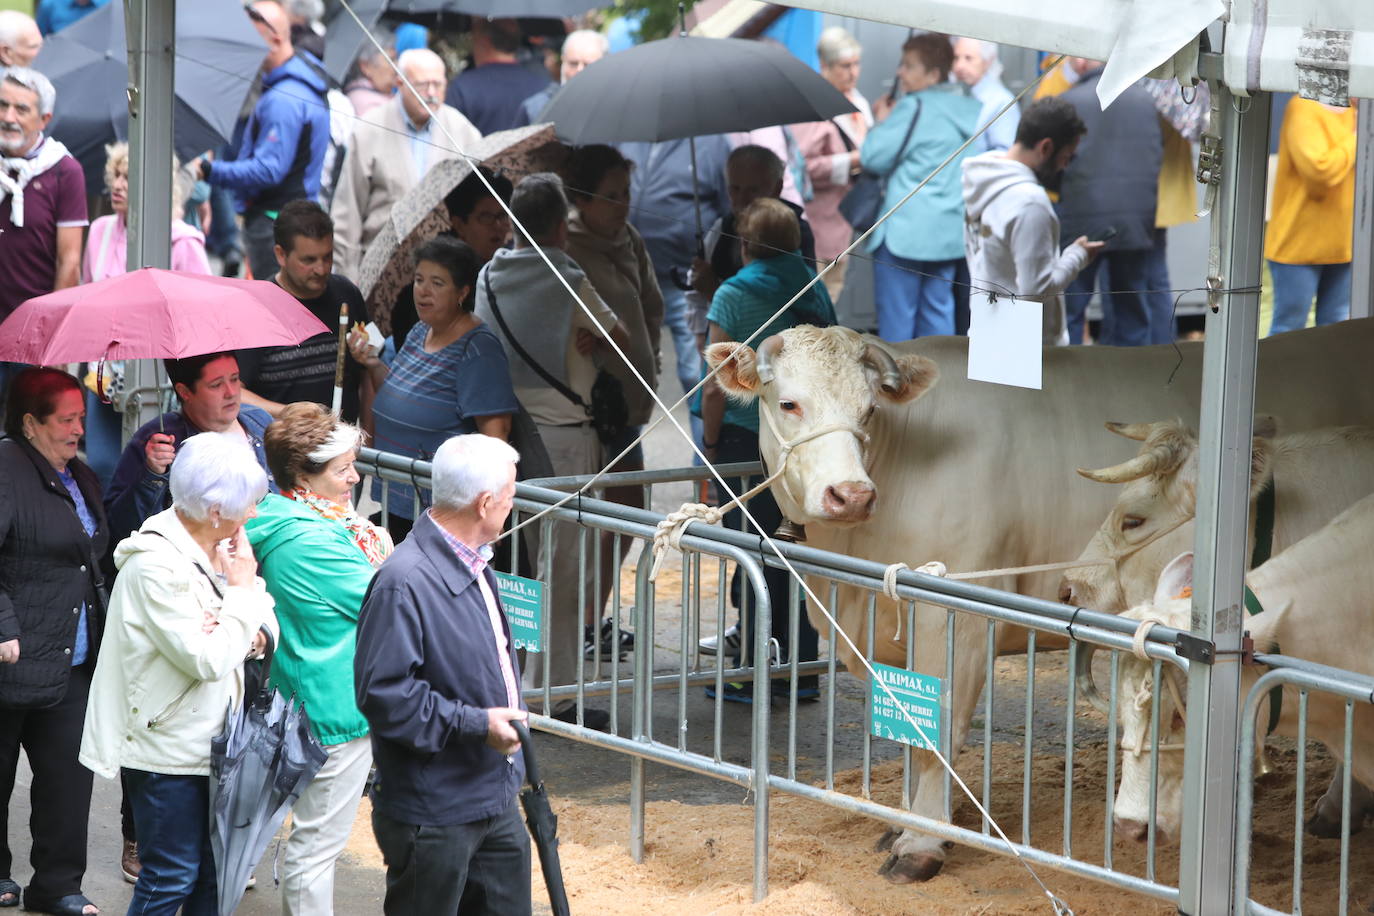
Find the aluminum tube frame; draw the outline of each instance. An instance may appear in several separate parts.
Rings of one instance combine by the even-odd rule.
[[[131,271],[145,266],[170,268],[173,155],[174,65],[176,17],[176,0],[129,0],[124,7],[128,55],[129,171],[128,237],[126,267]],[[126,361],[127,389],[116,405],[123,413],[122,441],[127,442],[142,424],[158,415],[161,409],[159,397],[146,398],[136,393],[146,389],[159,391],[159,367],[155,360]]]
[[[1213,215],[1213,270],[1222,289],[1254,288],[1253,292],[1220,293],[1217,311],[1207,313],[1200,426],[1192,633],[1214,644],[1216,664],[1190,666],[1187,705],[1189,716],[1185,751],[1184,816],[1180,839],[1179,911],[1190,916],[1219,916],[1233,912],[1237,851],[1235,832],[1241,702],[1239,656],[1243,633],[1243,578],[1247,564],[1249,502],[1265,188],[1270,104],[1268,94],[1256,93],[1246,103],[1219,85],[1212,87],[1220,96],[1223,167],[1218,209]]]
[[[1374,100],[1362,99],[1357,103],[1358,111],[1356,175],[1352,261],[1350,319],[1374,316]]]

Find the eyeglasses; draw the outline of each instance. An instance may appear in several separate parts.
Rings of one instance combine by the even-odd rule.
[[[431,80],[429,81],[411,81],[411,85],[418,91],[433,90],[443,91],[446,87],[446,81],[442,80]]]
[[[475,219],[478,224],[485,227],[490,227],[502,223],[510,223],[510,218],[504,210],[486,211],[475,215]]]

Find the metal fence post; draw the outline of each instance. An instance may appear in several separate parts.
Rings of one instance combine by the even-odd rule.
[[[129,77],[129,189],[127,267],[132,270],[147,266],[166,268],[170,267],[173,141],[175,0],[132,0],[124,7]],[[127,363],[126,388],[117,407],[124,412],[123,437],[126,441],[145,422],[160,412],[156,361],[140,360]]]
[[[1237,859],[1249,851],[1236,848],[1235,831],[1240,691],[1239,650],[1242,636],[1243,577],[1246,564],[1255,374],[1270,99],[1264,92],[1242,100],[1219,86],[1223,167],[1217,212],[1213,213],[1213,272],[1222,290],[1254,289],[1217,295],[1218,310],[1207,313],[1200,431],[1192,632],[1215,645],[1217,663],[1190,665],[1188,683],[1188,718],[1180,863],[1180,912],[1194,916],[1217,916],[1233,912],[1232,892]]]
[[[1352,272],[1351,319],[1369,317],[1374,313],[1374,101],[1363,99],[1358,102],[1358,127]]]

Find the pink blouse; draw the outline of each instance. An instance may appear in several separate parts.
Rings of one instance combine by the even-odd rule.
[[[82,262],[81,283],[87,283],[105,279],[126,273],[127,245],[127,223],[115,213],[97,219],[91,225]],[[174,219],[172,226],[171,269],[207,275],[211,273],[202,233],[182,220]]]

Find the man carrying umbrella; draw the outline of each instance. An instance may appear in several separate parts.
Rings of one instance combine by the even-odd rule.
[[[502,440],[478,434],[452,437],[437,449],[432,462],[434,503],[375,576],[360,613],[354,671],[357,703],[370,725],[377,776],[372,793],[374,833],[387,866],[384,912],[389,916],[462,911],[466,916],[519,916],[532,913],[529,842],[515,798],[525,775],[513,722],[527,718],[519,687],[519,662],[498,600],[496,579],[488,566],[491,548],[512,508],[518,454]]]
[[[88,224],[83,171],[63,144],[43,134],[53,115],[56,93],[49,79],[27,66],[0,68],[0,321],[29,298],[76,285],[79,281],[83,228]],[[18,365],[0,362],[0,391],[4,390]]]

